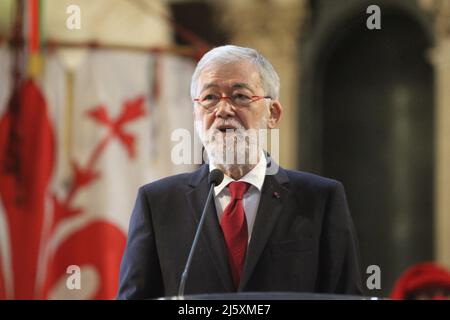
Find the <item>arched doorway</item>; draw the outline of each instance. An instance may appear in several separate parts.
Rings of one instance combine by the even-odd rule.
[[[388,296],[395,280],[409,265],[433,258],[433,138],[434,124],[433,77],[432,68],[426,59],[426,51],[431,44],[420,24],[402,9],[382,7],[382,30],[369,31],[365,24],[367,15],[341,21],[329,36],[328,46],[323,48],[316,70],[316,79],[311,97],[312,119],[314,119],[316,152],[313,157],[315,171],[325,176],[340,180],[344,184],[359,238],[364,279],[367,265],[378,265],[381,269],[381,291],[365,291],[370,295]]]

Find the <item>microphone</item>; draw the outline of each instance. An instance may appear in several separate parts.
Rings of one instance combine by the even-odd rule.
[[[198,241],[202,226],[203,225],[207,210],[210,204],[215,186],[219,185],[223,180],[224,176],[223,172],[218,169],[215,169],[210,172],[208,179],[208,182],[210,186],[209,192],[205,204],[196,232],[189,254],[184,270],[182,274],[178,293],[178,297],[184,296],[184,291],[190,268],[192,260]]]

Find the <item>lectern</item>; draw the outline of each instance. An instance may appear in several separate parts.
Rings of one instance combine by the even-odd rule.
[[[177,296],[160,298],[157,300],[383,300],[383,298],[368,296],[347,295],[337,294],[302,293],[290,292],[240,292],[238,293],[222,293],[206,294],[186,295],[181,297]]]

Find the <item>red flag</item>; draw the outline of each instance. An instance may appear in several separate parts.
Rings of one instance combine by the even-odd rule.
[[[28,299],[35,298],[36,268],[38,261],[45,206],[45,197],[53,166],[54,141],[53,134],[47,111],[47,106],[43,96],[33,80],[28,80],[17,90],[13,94],[9,103],[8,109],[0,120],[0,194],[6,215],[9,228],[9,237],[11,246],[14,293],[14,299]]]
[[[80,275],[80,290],[72,290],[76,293],[79,293],[79,297],[75,295],[71,298],[98,299],[111,299],[115,297],[118,289],[118,278],[120,262],[125,245],[126,239],[122,231],[117,227],[105,220],[98,220],[90,223],[85,227],[74,233],[59,246],[55,255],[49,262],[49,271],[46,284],[44,289],[46,298],[55,299],[61,298],[68,289],[67,283],[70,279],[68,272],[68,267],[73,266],[79,267],[84,271]]]
[[[148,90],[152,87],[148,69],[152,64],[152,57],[144,53],[114,52],[91,50],[73,75],[73,85],[62,88],[61,81],[67,72],[56,55],[46,56],[46,71],[41,78],[43,96],[35,83],[30,80],[12,95],[7,112],[0,115],[0,198],[0,238],[9,240],[9,244],[2,241],[0,248],[0,298],[112,299],[116,296],[120,262],[124,248],[129,217],[138,187],[157,178],[180,171],[188,170],[187,166],[175,166],[170,159],[170,147],[167,142],[173,129],[192,125],[192,112],[188,93],[177,96],[172,92],[184,92],[189,83],[193,67],[190,62],[176,57],[161,59],[165,82],[161,89],[160,99],[157,104]],[[81,289],[75,291],[70,285],[71,267],[80,269]],[[73,106],[67,118],[66,90],[73,90]],[[70,121],[73,128],[70,132],[70,145],[65,139],[62,128],[66,121]]]
[[[113,299],[117,294],[119,267],[126,241],[125,232],[106,219],[97,219],[91,220],[84,226],[69,234],[67,238],[58,244],[56,251],[47,262],[48,267],[46,281],[44,288],[44,297],[51,299],[65,297],[73,299]],[[89,206],[74,207],[73,202],[77,195],[85,189],[91,187],[101,176],[101,172],[94,171],[100,158],[115,139],[119,140],[128,152],[130,158],[134,157],[134,145],[135,137],[131,134],[124,131],[124,125],[145,116],[144,99],[141,95],[134,99],[124,101],[121,113],[114,119],[108,115],[107,107],[97,106],[85,113],[87,117],[94,121],[100,127],[105,126],[109,129],[92,150],[85,167],[73,161],[73,182],[64,200],[60,200],[53,194],[54,213],[50,237],[54,236],[54,229],[66,219],[78,216],[89,216]],[[71,288],[67,283],[70,279],[70,267],[79,268],[80,288]],[[124,135],[130,139],[123,140]]]

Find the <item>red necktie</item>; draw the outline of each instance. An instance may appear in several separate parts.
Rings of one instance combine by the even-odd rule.
[[[238,288],[240,280],[240,276],[243,268],[247,246],[248,236],[247,224],[242,200],[243,196],[250,186],[248,183],[242,182],[233,182],[228,185],[231,196],[231,200],[224,211],[221,220],[221,225],[223,232],[228,252],[229,262],[235,287]]]

